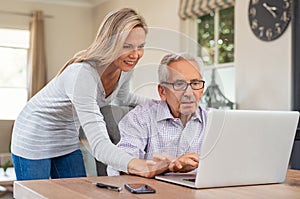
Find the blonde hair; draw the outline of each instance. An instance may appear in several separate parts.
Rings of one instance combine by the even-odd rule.
[[[143,17],[134,10],[130,8],[122,8],[122,9],[109,13],[105,18],[100,26],[96,37],[93,43],[85,50],[79,52],[74,55],[61,69],[58,73],[58,75],[61,74],[66,67],[71,64],[85,61],[90,62],[94,62],[97,66],[106,67],[119,57],[121,51],[124,43],[129,33],[132,29],[136,27],[140,27],[144,29],[146,34],[148,32],[147,25]]]

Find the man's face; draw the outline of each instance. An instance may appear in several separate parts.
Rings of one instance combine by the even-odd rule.
[[[175,91],[172,85],[166,85],[164,89],[160,84],[158,88],[160,96],[163,101],[166,101],[170,108],[173,116],[176,118],[180,118],[182,116],[189,116],[195,112],[199,104],[200,100],[203,95],[203,88],[199,90],[193,90],[189,84],[186,90],[180,91]],[[203,80],[196,64],[194,61],[186,60],[179,60],[169,64],[169,76],[167,82],[172,83],[176,81],[184,81],[188,83],[199,80]]]

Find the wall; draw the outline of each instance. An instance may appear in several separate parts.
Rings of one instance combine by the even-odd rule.
[[[0,167],[6,164],[8,160],[11,162],[10,147],[11,134],[13,126],[14,121],[12,120],[0,120]]]
[[[279,38],[271,42],[264,42],[257,39],[251,31],[248,21],[248,16],[247,14],[249,1],[236,1],[235,17],[235,37],[236,47],[235,51],[236,69],[236,97],[239,109],[259,109],[282,110],[291,110],[291,42],[291,23],[284,34]]]
[[[13,127],[13,122],[15,121],[9,120],[0,120],[0,154],[3,153],[8,153],[9,151],[10,140],[11,136],[11,132]]]
[[[180,28],[180,21],[177,13],[180,0],[164,0],[157,3],[147,0],[110,0],[100,5],[93,10],[94,16],[94,27],[97,29],[101,21],[102,21],[106,14],[113,10],[125,7],[129,7],[134,9],[143,15],[149,27],[149,31],[146,42],[145,53],[143,57],[135,69],[135,74],[131,82],[133,92],[138,94],[145,95],[152,98],[159,98],[157,91],[157,67],[160,60],[167,52],[174,51],[181,51],[182,47],[179,40],[185,36],[179,32]]]
[[[236,46],[235,50],[236,80],[235,96],[238,109],[290,110],[291,106],[291,26],[290,24],[283,36],[272,42],[264,42],[257,39],[251,31],[248,21],[248,7],[249,1],[236,1],[235,18],[235,40]],[[156,49],[146,48],[145,55],[136,69],[138,71],[132,81],[132,87],[133,91],[150,97],[159,98],[156,94],[156,84],[152,82],[157,81],[156,71],[157,65],[162,56],[168,51],[185,51],[185,47],[186,43],[190,43],[194,46],[192,38],[195,38],[195,26],[190,22],[183,22],[179,20],[178,13],[179,0],[168,0],[160,1],[159,5],[155,4],[151,1],[141,0],[111,0],[103,4],[93,10],[96,21],[94,21],[94,27],[97,28],[99,23],[108,12],[114,9],[127,6],[137,9],[145,18],[150,27],[157,27],[162,29],[152,35],[151,30],[148,36],[147,47],[155,46]],[[186,36],[178,32],[180,31],[190,35],[183,39]],[[164,48],[157,48],[162,46]]]

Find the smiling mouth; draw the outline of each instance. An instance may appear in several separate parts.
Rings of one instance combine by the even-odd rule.
[[[136,61],[124,61],[126,64],[131,65],[135,65]]]

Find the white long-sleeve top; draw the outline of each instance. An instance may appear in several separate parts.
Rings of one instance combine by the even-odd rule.
[[[50,158],[64,155],[79,149],[79,127],[82,126],[91,148],[93,154],[96,159],[122,171],[127,172],[127,164],[133,157],[122,151],[112,144],[108,136],[105,122],[99,108],[109,104],[113,100],[119,105],[138,104],[147,100],[146,99],[129,93],[129,82],[132,72],[122,72],[117,85],[115,89],[111,95],[105,98],[105,92],[100,78],[96,68],[87,63],[82,62],[69,65],[62,73],[51,81],[29,101],[16,120],[13,129],[11,151],[16,155],[29,159],[37,159]]]

